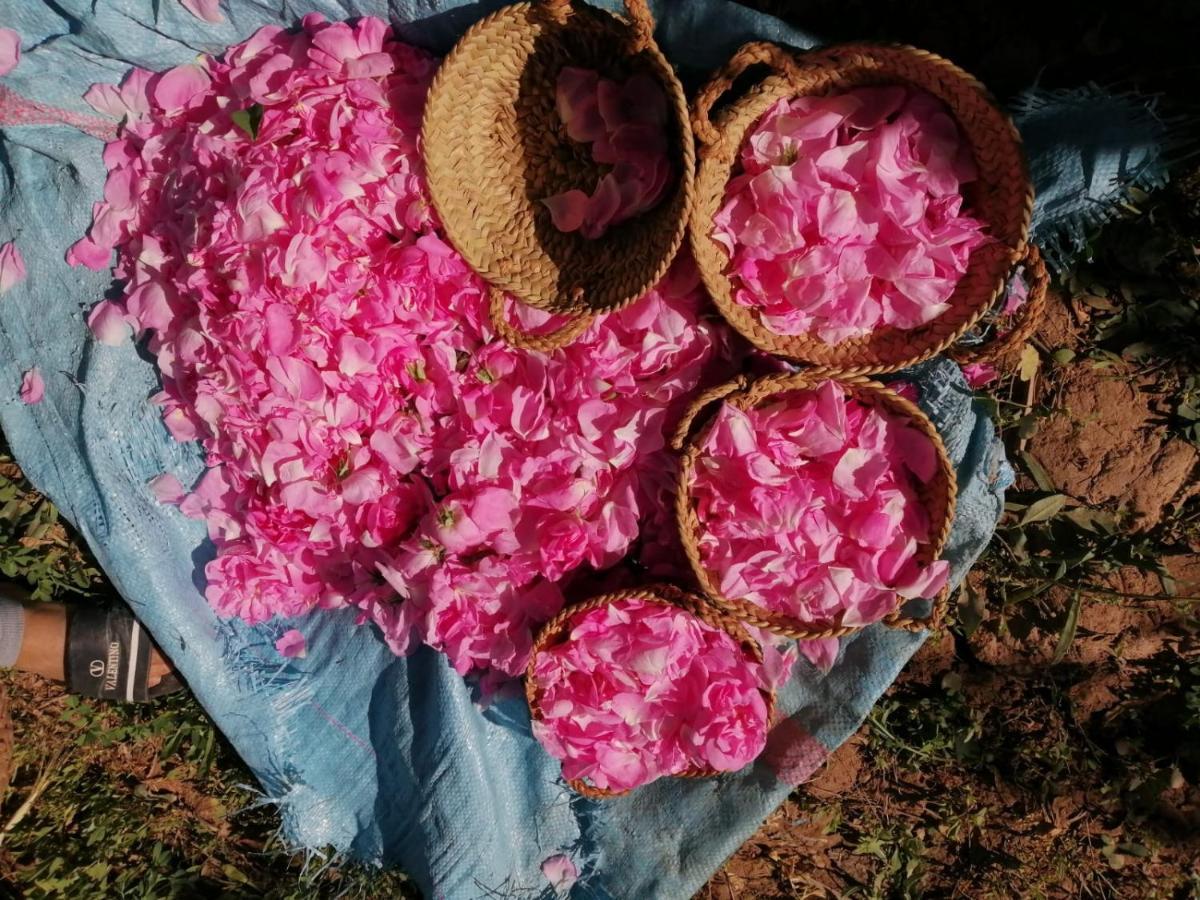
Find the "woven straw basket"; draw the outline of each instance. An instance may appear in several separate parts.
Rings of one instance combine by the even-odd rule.
[[[451,243],[492,287],[492,315],[499,333],[512,343],[543,351],[568,343],[586,327],[592,315],[618,309],[646,293],[666,271],[683,240],[693,191],[695,160],[687,102],[677,76],[652,39],[654,24],[644,0],[626,0],[628,21],[575,0],[538,0],[506,6],[470,28],[442,63],[426,102],[422,137],[431,197]],[[670,110],[667,134],[675,182],[657,206],[592,240],[556,229],[541,199],[572,188],[592,191],[605,169],[592,160],[590,148],[569,139],[556,109],[556,79],[564,66],[579,66],[619,80],[641,72],[661,82]],[[503,291],[536,308],[573,316],[570,322],[551,334],[523,335],[503,317]]]
[[[699,420],[709,406],[722,399],[742,410],[767,405],[786,392],[814,388],[827,378],[836,381],[848,395],[866,405],[877,405],[908,420],[933,442],[939,464],[932,480],[919,487],[919,497],[928,513],[934,538],[918,549],[918,559],[925,565],[939,558],[948,536],[956,505],[957,479],[941,439],[929,418],[915,405],[883,385],[859,376],[834,375],[828,371],[811,370],[806,372],[766,376],[751,382],[743,377],[700,394],[688,411],[674,436],[673,447],[681,453],[679,479],[676,498],[676,515],[681,541],[702,591],[713,604],[751,625],[795,639],[835,638],[857,631],[862,626],[847,626],[838,621],[808,622],[761,607],[742,598],[730,598],[721,593],[715,575],[706,568],[700,557],[699,543],[703,532],[691,494],[696,464],[711,415]],[[928,619],[918,619],[901,614],[902,598],[897,594],[895,608],[884,620],[888,625],[915,632],[936,626],[943,616],[948,598],[948,588],[935,599]]]
[[[562,642],[568,638],[572,621],[578,616],[590,611],[622,600],[639,599],[679,608],[688,612],[708,624],[729,634],[744,648],[747,655],[760,665],[764,661],[761,648],[736,619],[709,605],[702,599],[666,584],[656,584],[643,587],[605,594],[568,606],[542,627],[535,640],[526,674],[526,693],[533,721],[540,721],[542,717],[539,694],[533,673],[538,654],[553,645]],[[581,780],[569,780],[568,785],[580,795],[595,798],[618,796],[629,792],[597,788]],[[775,692],[765,686],[761,688],[766,703],[768,724],[774,719]],[[683,772],[674,777],[702,778],[716,776],[718,772],[708,768],[699,768]]]
[[[689,237],[704,282],[725,318],[758,348],[796,360],[849,373],[882,373],[904,368],[950,348],[995,305],[1015,267],[1024,263],[1036,281],[1018,322],[999,345],[978,345],[955,353],[964,362],[997,358],[1029,338],[1043,307],[1046,281],[1039,252],[1027,240],[1034,196],[1017,130],[978,81],[945,59],[928,52],[904,46],[842,45],[806,53],[797,58],[773,44],[759,42],[744,45],[698,94],[694,104],[693,128],[700,145],[700,164]],[[714,217],[723,203],[727,183],[738,172],[738,154],[748,132],[777,101],[794,97],[843,92],[859,85],[907,83],[942,100],[956,119],[977,163],[979,179],[965,187],[969,209],[987,224],[991,242],[974,250],[967,270],[950,299],[951,309],[927,324],[910,330],[887,327],[831,346],[812,335],[778,335],[763,326],[756,312],[733,301],[726,251],[711,237]],[[714,124],[709,115],[713,105],[749,67],[759,64],[769,67],[771,73],[724,109]]]

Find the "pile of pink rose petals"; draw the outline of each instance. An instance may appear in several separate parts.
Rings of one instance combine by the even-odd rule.
[[[514,350],[491,335],[484,285],[442,238],[427,196],[417,142],[425,94],[437,61],[395,40],[385,22],[367,16],[348,26],[312,14],[295,33],[268,26],[224,54],[157,74],[136,70],[120,86],[96,85],[86,97],[98,111],[125,118],[120,137],[104,149],[109,176],[89,234],[70,249],[68,261],[105,271],[115,247],[123,297],[97,305],[89,321],[98,339],[111,345],[144,334],[162,372],[161,404],[167,426],[178,441],[201,441],[209,468],[190,494],[169,474],[152,482],[157,496],[205,522],[218,553],[206,569],[208,599],[219,613],[252,622],[351,605],[380,627],[393,651],[404,654],[423,642],[445,653],[458,671],[516,675],[527,665],[534,628],[562,608],[561,580],[580,568],[609,566],[628,552],[647,508],[661,506],[673,463],[662,434],[715,353],[718,332],[699,317],[703,294],[693,265],[683,259],[654,291],[626,310],[601,319],[574,345],[551,356]],[[540,314],[524,310],[529,328]]]
[[[734,301],[758,312],[764,327],[783,335],[807,334],[832,345],[885,327],[912,329],[941,316],[975,249],[985,241],[985,224],[964,211],[963,186],[976,179],[975,163],[954,119],[938,99],[917,89],[895,85],[864,87],[839,94],[779,101],[751,130],[740,155],[741,172],[728,183],[723,206],[715,216],[713,237],[729,252]]]
[[[700,556],[722,593],[809,623],[835,622],[858,627],[876,622],[896,608],[896,598],[934,597],[946,583],[949,565],[943,560],[923,566],[917,559],[918,547],[930,539],[931,522],[918,496],[918,485],[934,477],[938,459],[929,437],[895,414],[850,397],[837,382],[827,381],[815,389],[783,393],[768,404],[746,411],[724,403],[704,436],[691,490],[701,528]],[[837,641],[807,641],[801,648],[817,665],[831,665]]]
[[[585,779],[597,788],[621,791],[691,769],[738,770],[754,759],[765,746],[768,718],[759,664],[752,660],[730,635],[682,610],[631,597],[582,614],[574,619],[567,639],[538,653],[533,667],[543,718],[534,722],[534,733],[550,753],[561,761],[567,779]]]
[[[611,227],[653,208],[665,194],[671,175],[666,130],[668,110],[666,96],[659,82],[644,73],[630,76],[623,84],[601,77],[595,71],[565,66],[558,76],[556,98],[558,111],[571,140],[589,144],[594,162],[611,166],[589,195],[578,187],[543,199],[556,228],[564,232],[578,232],[587,239],[599,238]]]

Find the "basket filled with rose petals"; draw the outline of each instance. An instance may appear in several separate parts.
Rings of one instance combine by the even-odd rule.
[[[626,0],[627,20],[576,0],[540,0],[506,6],[472,27],[444,60],[430,90],[423,123],[423,147],[432,202],[453,245],[493,289],[492,315],[499,333],[512,343],[545,350],[576,338],[592,315],[617,309],[645,294],[664,274],[684,238],[694,179],[694,153],[688,106],[679,80],[653,40],[654,24],[644,0]],[[538,309],[571,317],[553,332],[529,335],[505,316],[502,291]]]
[[[836,638],[878,621],[913,630],[929,627],[940,618],[947,596],[948,563],[939,559],[955,512],[956,478],[941,440],[929,419],[914,403],[883,385],[863,378],[808,372],[738,380],[701,394],[680,426],[673,445],[682,452],[676,510],[682,543],[702,590],[714,604],[754,626],[799,639]],[[934,599],[932,614],[923,620],[901,614],[901,606],[915,599]]]
[[[1045,277],[1038,250],[1027,241],[1033,195],[1018,132],[981,84],[949,61],[927,52],[903,46],[841,45],[794,56],[772,44],[745,45],[696,97],[692,121],[701,156],[689,237],[705,283],[725,318],[760,349],[799,361],[847,372],[879,373],[897,370],[951,348],[998,306],[1010,277],[1020,265],[1032,271],[1033,292],[1018,322],[1004,332],[1003,344],[981,343],[956,355],[991,359],[1028,338],[1044,305]],[[762,63],[770,73],[713,117],[712,106],[747,69]]]
[[[694,596],[667,585],[653,585],[603,595],[569,606],[543,627],[536,639],[525,680],[534,733],[548,752],[562,762],[563,774],[573,789],[588,797],[617,796],[663,776],[706,777],[743,768],[763,751],[774,708],[774,692],[767,684],[762,651],[738,621]]]

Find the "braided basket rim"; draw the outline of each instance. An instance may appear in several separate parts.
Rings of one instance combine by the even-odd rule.
[[[834,45],[795,55],[796,77],[811,82],[808,87],[798,85],[786,74],[771,74],[725,108],[713,122],[720,140],[702,149],[688,236],[704,283],[725,320],[759,349],[797,361],[842,371],[863,371],[884,375],[933,357],[952,346],[990,310],[1004,291],[1010,271],[1021,261],[1028,243],[1034,196],[1021,139],[1014,124],[987,89],[973,76],[942,56],[904,44],[866,42]],[[724,200],[725,186],[738,169],[738,153],[749,131],[776,100],[838,92],[864,83],[911,83],[944,101],[970,144],[981,177],[974,183],[982,188],[994,178],[979,158],[979,151],[963,121],[962,106],[949,93],[952,87],[975,96],[994,119],[985,125],[992,130],[1008,174],[1004,182],[1018,181],[1003,204],[1008,221],[1000,235],[994,216],[986,217],[993,240],[973,251],[968,267],[950,299],[951,309],[923,326],[906,330],[888,327],[836,344],[828,344],[811,335],[781,335],[764,327],[757,312],[734,302],[728,255],[712,237],[714,215]],[[930,83],[922,85],[892,74],[902,60],[925,74]]]
[[[849,376],[829,371],[771,374],[752,381],[738,379],[709,393],[743,410],[761,407],[785,392],[811,390],[825,379],[837,383],[846,395],[869,405],[879,404],[905,417],[932,441],[938,465],[933,478],[919,488],[922,501],[930,517],[934,539],[922,543],[917,557],[926,565],[938,559],[946,546],[957,504],[957,477],[944,444],[932,421],[918,406],[881,383],[860,375]],[[719,406],[709,410],[697,409],[689,436],[679,436],[679,471],[676,489],[676,525],[690,565],[704,597],[719,608],[753,626],[794,639],[803,640],[843,637],[866,627],[844,625],[837,621],[814,623],[771,610],[743,599],[726,597],[701,559],[699,545],[703,532],[692,497],[692,483],[703,440]],[[883,620],[889,625],[915,631],[925,626],[906,618],[899,613],[906,601],[896,593],[894,607]],[[948,594],[948,587],[934,602],[935,622]],[[696,406],[707,406],[712,400],[701,397]]]
[[[442,61],[426,97],[421,132],[430,201],[442,224],[447,240],[485,281],[531,306],[555,313],[599,314],[619,310],[640,298],[665,275],[686,238],[695,185],[695,150],[687,98],[673,67],[652,40],[635,53],[624,54],[660,82],[668,102],[668,127],[675,184],[654,208],[611,228],[604,237],[588,240],[576,234],[562,236],[573,243],[572,259],[592,259],[605,272],[592,274],[572,291],[538,289],[557,278],[561,267],[539,243],[534,223],[549,217],[538,201],[520,199],[525,178],[520,165],[505,165],[483,155],[484,148],[470,147],[470,123],[476,118],[462,99],[480,96],[478,68],[472,61],[479,50],[516,35],[518,47],[510,49],[506,67],[517,80],[538,39],[553,40],[556,29],[590,29],[599,35],[611,29],[630,34],[634,28],[626,18],[581,2],[571,2],[572,14],[564,25],[548,20],[539,2],[526,0],[498,9],[469,28]],[[528,212],[517,220],[507,216],[501,235],[483,235],[476,222],[487,207],[486,199],[478,190],[478,178],[465,178],[452,161],[456,146],[471,154],[479,172],[490,163],[503,179],[511,180],[515,203]],[[669,238],[662,242],[658,252],[644,241],[633,242],[644,257],[611,249],[613,238],[629,227],[648,232],[669,229]],[[527,241],[517,251],[513,249],[522,234]],[[614,53],[628,50],[614,46]]]
[[[532,721],[541,721],[543,716],[540,704],[540,695],[534,675],[538,655],[552,645],[567,640],[565,633],[576,616],[625,600],[639,599],[679,609],[724,632],[736,641],[753,661],[763,664],[763,654],[760,645],[745,629],[738,619],[711,605],[704,598],[665,583],[654,583],[649,585],[606,593],[567,605],[539,629],[534,641],[525,674],[525,692]],[[579,779],[570,779],[566,782],[576,792],[591,798],[605,798],[625,795],[634,789],[614,790],[595,787]],[[773,720],[776,700],[775,689],[761,684],[759,688],[766,702],[768,728]],[[668,777],[709,778],[723,773],[707,767],[696,767]]]

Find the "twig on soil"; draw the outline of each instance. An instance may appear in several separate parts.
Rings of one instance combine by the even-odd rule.
[[[45,765],[32,786],[29,794],[0,831],[0,846],[4,840],[20,823],[29,813],[37,801],[54,780],[55,774],[59,771],[61,763],[65,755],[65,750],[59,752]]]
[[[1029,380],[1026,384],[1026,394],[1022,414],[1022,418],[1029,416],[1032,412],[1037,393],[1037,386],[1041,369],[1039,355],[1039,365],[1033,371]],[[1019,438],[1017,445],[1017,455],[1023,454],[1026,450],[1029,440],[1029,436]]]

